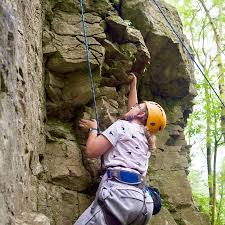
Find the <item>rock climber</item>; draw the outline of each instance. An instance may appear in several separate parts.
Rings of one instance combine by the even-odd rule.
[[[153,200],[146,188],[145,178],[147,171],[149,158],[152,151],[156,148],[155,143],[155,134],[165,128],[166,124],[166,116],[162,107],[158,104],[154,102],[148,101],[138,104],[137,92],[136,88],[137,82],[137,77],[132,73],[133,78],[130,84],[130,90],[128,100],[128,112],[120,119],[115,122],[98,136],[97,131],[97,122],[94,120],[80,120],[79,127],[89,129],[88,138],[86,144],[85,155],[89,158],[96,158],[103,155],[105,172],[101,181],[94,201],[78,219],[74,225],[89,225],[93,224],[98,225],[143,225],[147,224],[152,215],[153,209]]]

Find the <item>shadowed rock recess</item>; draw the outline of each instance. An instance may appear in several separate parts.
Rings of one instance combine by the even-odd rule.
[[[79,0],[32,0],[14,1],[2,0],[0,6],[0,134],[0,225],[71,225],[90,204],[93,199],[99,182],[100,160],[88,160],[82,155],[87,135],[80,131],[77,125],[78,120],[82,118],[95,118],[84,41]],[[196,93],[194,86],[193,65],[184,50],[151,0],[128,0],[120,1],[98,0],[84,0],[84,6],[92,72],[94,81],[101,127],[102,131],[126,111],[130,77],[129,72],[141,73],[138,84],[138,94],[140,102],[145,99],[157,101],[165,108],[168,119],[167,127],[157,138],[157,151],[152,155],[147,179],[149,184],[159,187],[163,200],[163,208],[160,213],[152,218],[150,225],[209,225],[208,219],[197,211],[193,203],[190,185],[188,181],[189,147],[185,141],[184,132],[187,117],[192,110],[192,101]],[[186,37],[182,34],[182,24],[175,8],[159,0],[163,10],[187,43]]]

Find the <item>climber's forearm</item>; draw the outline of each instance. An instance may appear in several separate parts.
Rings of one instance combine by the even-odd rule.
[[[136,89],[137,83],[137,78],[134,73],[129,74],[134,77],[133,78],[130,84],[130,90],[128,100],[128,111],[136,104],[138,103],[137,92],[137,87]]]
[[[138,103],[137,93],[136,86],[136,84],[134,88],[134,86],[131,86],[129,95],[128,100],[128,112],[131,108],[132,107],[136,104]]]

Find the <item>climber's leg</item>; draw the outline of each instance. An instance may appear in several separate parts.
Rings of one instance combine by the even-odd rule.
[[[94,201],[84,212],[78,219],[75,223],[74,225],[107,225],[105,221],[104,215],[102,210],[100,206]]]

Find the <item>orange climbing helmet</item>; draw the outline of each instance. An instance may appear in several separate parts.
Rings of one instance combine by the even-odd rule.
[[[148,111],[148,116],[146,125],[149,131],[154,134],[164,129],[166,125],[166,115],[164,110],[158,103],[151,101],[145,101]]]

